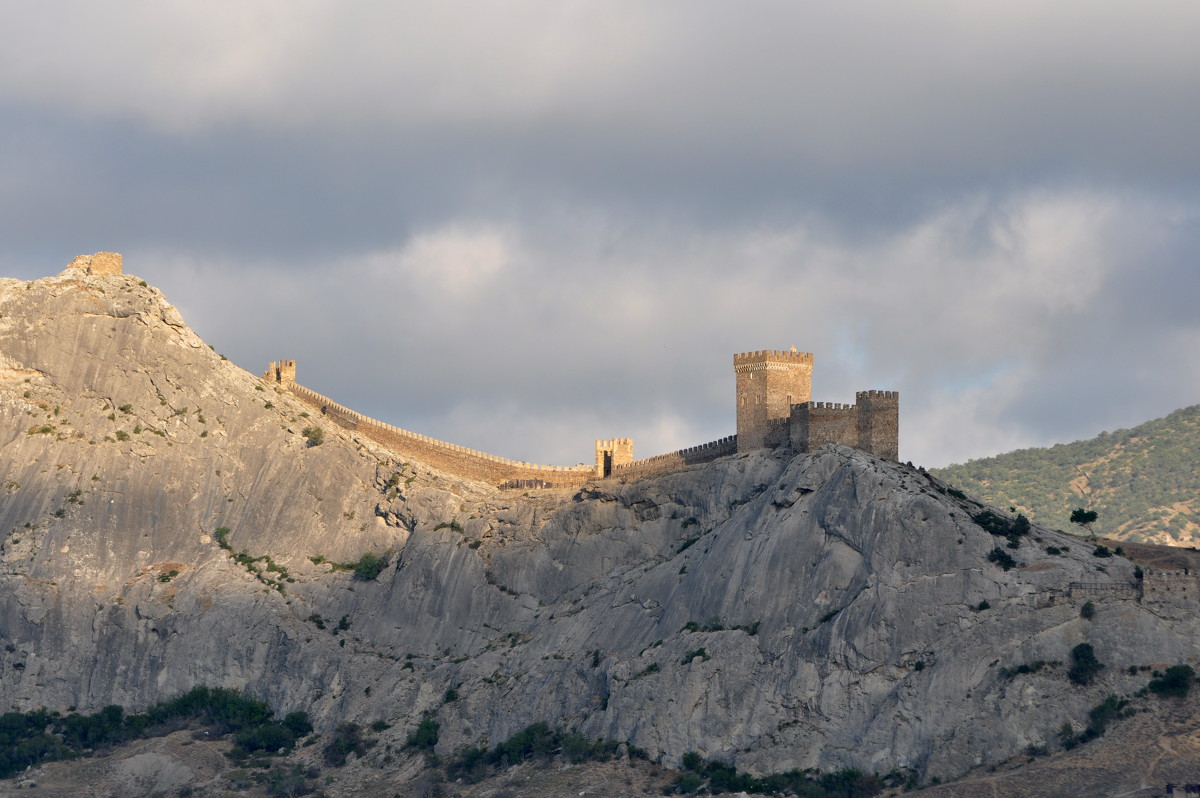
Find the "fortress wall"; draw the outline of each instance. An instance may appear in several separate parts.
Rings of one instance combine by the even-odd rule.
[[[737,453],[737,436],[733,435],[711,442],[665,454],[614,466],[612,475],[627,478],[640,478],[668,472],[690,465],[709,462],[718,458]]]
[[[827,402],[813,402],[809,401],[792,407],[791,418],[790,441],[793,449],[799,452],[812,452],[827,444],[836,443],[855,447],[859,447],[859,411],[856,405]]]
[[[1200,575],[1192,573],[1186,570],[1181,571],[1145,568],[1143,578],[1143,593],[1146,599],[1189,598],[1195,599],[1200,598]]]
[[[870,390],[857,392],[856,403],[859,409],[858,428],[858,442],[856,446],[880,458],[898,461],[898,408],[899,402],[898,391],[889,391]]]
[[[439,469],[467,478],[507,487],[578,487],[595,477],[593,466],[556,467],[511,460],[417,434],[364,416],[298,384],[292,383],[284,386],[296,397],[322,414],[327,420],[387,447],[403,457],[411,457]]]

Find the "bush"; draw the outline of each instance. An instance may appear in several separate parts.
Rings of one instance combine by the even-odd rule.
[[[302,434],[307,442],[307,446],[312,447],[321,445],[324,441],[324,430],[319,427],[313,426],[302,429]]]
[[[1095,607],[1093,602],[1089,600],[1082,605],[1080,609],[1080,616],[1086,620],[1091,620],[1095,614]]]
[[[323,750],[323,757],[326,764],[335,767],[341,767],[345,765],[351,752],[360,757],[374,745],[374,741],[363,737],[359,725],[354,723],[342,723],[337,728],[331,740]]]
[[[298,738],[311,732],[313,728],[308,715],[306,711],[294,711],[286,715],[281,723],[287,729],[296,737]]]
[[[1010,522],[1006,519],[996,513],[989,510],[985,510],[972,516],[971,520],[986,531],[994,535],[1008,535],[1011,530]]]
[[[1176,665],[1168,668],[1161,678],[1152,679],[1147,686],[1151,691],[1160,696],[1185,697],[1189,691],[1195,677],[1195,670],[1187,665]]]
[[[245,752],[261,751],[271,753],[280,750],[290,750],[294,745],[297,736],[289,729],[280,724],[274,723],[269,723],[263,725],[245,728],[236,734],[235,739],[237,746]]]
[[[376,579],[388,564],[388,559],[386,554],[382,556],[368,552],[363,554],[357,562],[353,563],[354,578],[361,581],[368,581]]]
[[[436,720],[430,717],[426,717],[419,723],[417,727],[408,737],[406,743],[406,747],[427,750],[432,750],[438,742],[440,725]]]
[[[1089,685],[1105,666],[1096,658],[1092,644],[1083,643],[1076,646],[1071,653],[1073,664],[1068,673],[1069,679],[1074,683],[1080,685]]]
[[[1109,558],[1113,556],[1113,552],[1103,545],[1096,545],[1092,553],[1094,557],[1105,558]]]
[[[270,722],[271,710],[266,704],[231,690],[200,686],[176,698],[153,705],[143,714],[125,715],[122,706],[111,705],[92,715],[48,713],[44,710],[23,713],[11,712],[0,716],[0,778],[6,778],[34,764],[77,756],[107,746],[150,735],[171,732],[190,721],[214,726],[219,733],[237,731],[239,748],[244,752],[255,750],[273,751],[291,746],[298,735],[287,719],[299,714],[307,722],[306,713],[293,713],[282,723]]]
[[[999,547],[995,547],[987,556],[987,560],[996,564],[1006,571],[1016,567],[1017,563],[1009,554]]]

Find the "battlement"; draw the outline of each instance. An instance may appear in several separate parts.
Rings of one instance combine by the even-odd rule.
[[[123,271],[123,258],[121,254],[113,252],[99,252],[89,255],[79,255],[73,259],[68,268],[84,270],[88,275],[120,275]]]
[[[897,391],[868,390],[866,391],[860,391],[856,393],[856,399],[859,403],[865,400],[882,401],[890,401],[899,402],[899,395]]]
[[[707,443],[634,461],[613,467],[612,475],[629,479],[643,478],[676,470],[686,466],[707,462],[737,453],[737,435]]]
[[[734,354],[734,372],[756,370],[767,370],[773,366],[787,369],[787,364],[801,364],[811,366],[814,360],[814,354],[806,352],[799,352],[794,348],[790,350],[763,350]]]
[[[847,411],[851,412],[856,410],[857,406],[853,404],[831,402],[809,401],[810,402],[800,403],[795,407],[805,407],[811,411],[817,410],[822,411]]]

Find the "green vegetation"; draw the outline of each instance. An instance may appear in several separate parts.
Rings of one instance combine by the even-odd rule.
[[[1082,508],[1076,508],[1071,514],[1069,519],[1071,523],[1076,524],[1087,530],[1089,534],[1095,536],[1091,526],[1098,518],[1098,513],[1095,511],[1089,511]]]
[[[1077,685],[1089,685],[1105,666],[1096,658],[1092,644],[1083,643],[1073,647],[1071,654],[1073,663],[1067,674],[1069,679]]]
[[[35,425],[30,427],[27,431],[27,435],[52,434],[55,432],[55,426],[47,424],[45,425]]]
[[[362,581],[370,581],[376,579],[388,564],[388,553],[381,556],[371,552],[365,552],[358,561],[352,564],[355,579]]]
[[[631,679],[637,679],[649,675],[660,672],[662,667],[657,663],[651,663],[651,664],[634,675]]]
[[[1082,605],[1080,609],[1080,616],[1086,620],[1091,620],[1095,614],[1095,606],[1093,602],[1089,600]]]
[[[306,712],[293,712],[279,722],[273,721],[271,708],[265,703],[228,689],[199,686],[174,699],[154,704],[141,714],[127,715],[121,706],[111,705],[89,716],[71,712],[66,715],[41,709],[26,713],[10,712],[0,716],[0,778],[6,778],[41,762],[72,758],[133,739],[157,736],[174,731],[182,725],[204,726],[219,734],[234,733],[235,741],[234,756],[244,756],[252,752],[271,754],[280,749],[291,750],[297,739],[312,730]]]
[[[996,546],[987,556],[987,560],[1000,566],[1003,570],[1007,571],[1017,566],[1015,559],[1002,549]]]
[[[1151,680],[1147,686],[1150,691],[1160,696],[1186,697],[1195,678],[1195,670],[1186,664],[1168,667],[1165,673]]]
[[[539,722],[531,725],[491,749],[474,747],[467,748],[446,766],[446,777],[452,781],[461,779],[466,783],[476,783],[496,772],[530,760],[548,761],[560,753],[573,763],[589,761],[608,761],[616,755],[618,743],[612,740],[591,740],[577,733],[551,730],[545,722]],[[645,756],[631,745],[630,756]],[[436,733],[436,723],[432,732]]]
[[[732,766],[719,761],[705,760],[696,752],[688,752],[682,759],[683,771],[672,784],[663,789],[663,794],[694,794],[703,790],[707,794],[738,792],[774,795],[779,794],[790,794],[812,798],[869,798],[887,789],[906,785],[905,779],[898,774],[881,777],[862,773],[855,769],[846,769],[826,774],[811,770],[795,770],[758,777],[739,772]]]
[[[313,447],[321,445],[324,441],[324,432],[322,428],[314,426],[303,428],[301,435],[306,439],[308,447]]]
[[[227,527],[218,527],[214,533],[214,537],[219,547],[226,551],[230,558],[245,567],[248,572],[265,585],[278,591],[281,595],[286,593],[285,582],[294,581],[285,567],[275,561],[268,555],[253,557],[245,549],[235,552],[228,539],[231,530]]]
[[[406,747],[413,748],[420,750],[432,751],[438,742],[440,725],[433,717],[425,717],[408,737],[406,743]]]
[[[1088,742],[1104,734],[1109,724],[1116,720],[1127,718],[1134,714],[1135,710],[1126,708],[1130,702],[1126,699],[1110,694],[1099,704],[1089,711],[1089,724],[1082,733],[1075,734],[1073,726],[1069,722],[1065,722],[1057,734],[1064,749],[1070,750],[1080,744]]]
[[[1023,675],[1036,673],[1043,668],[1062,663],[1050,663],[1043,660],[1038,660],[1028,663],[1024,663],[1013,668],[1002,667],[999,672],[1002,677],[1011,679],[1018,675]]]
[[[1015,549],[1020,547],[1020,538],[1030,533],[1031,525],[1028,519],[1021,513],[1010,519],[1000,515],[990,510],[984,510],[972,516],[972,521],[991,534],[999,536],[1004,536],[1008,539],[1007,547]]]
[[[744,624],[727,626],[723,625],[719,617],[713,616],[702,624],[694,621],[689,621],[681,628],[680,632],[713,632],[735,630],[744,632],[751,636],[757,635],[762,621],[756,621],[750,624]],[[836,615],[836,610],[832,615]]]
[[[434,527],[434,532],[443,529],[448,529],[463,534],[464,532],[464,527],[455,519],[448,522],[441,522]]]
[[[1130,429],[1101,434],[1093,439],[1041,449],[1027,449],[936,470],[934,475],[996,506],[1017,506],[1034,520],[1050,527],[1064,527],[1078,508],[1081,496],[1086,494],[1089,509],[1083,511],[1103,519],[1103,534],[1140,543],[1152,537],[1185,545],[1196,545],[1200,532],[1200,509],[1194,497],[1200,496],[1200,470],[1193,468],[1200,445],[1200,404]]]
[[[327,765],[335,767],[341,767],[345,765],[350,754],[360,757],[375,745],[375,741],[364,737],[358,723],[342,723],[337,728],[331,739],[322,750],[323,758]]]

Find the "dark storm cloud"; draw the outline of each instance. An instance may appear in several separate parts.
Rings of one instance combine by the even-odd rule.
[[[443,3],[384,6],[301,1],[179,6],[148,3],[6,5],[11,38],[0,54],[0,226],[5,274],[29,278],[53,271],[79,251],[124,250],[127,267],[162,287],[203,337],[251,371],[278,357],[297,357],[301,381],[377,418],[511,457],[564,463],[587,459],[591,438],[633,434],[642,456],[732,433],[732,352],[794,345],[817,353],[816,398],[848,402],[857,388],[900,388],[905,398],[902,456],[930,465],[1139,422],[1200,398],[1195,264],[1200,245],[1200,107],[1192,96],[1200,74],[1200,8],[1191,2],[1015,4],[612,2]]]

